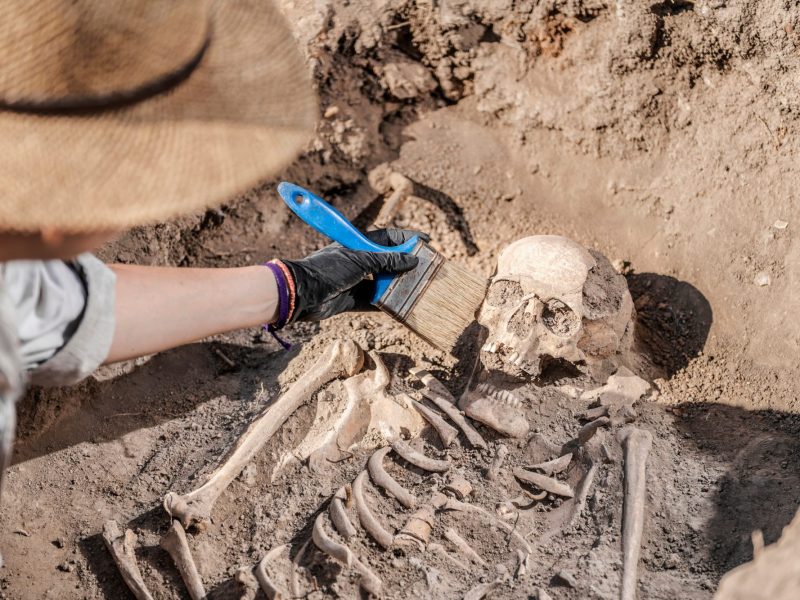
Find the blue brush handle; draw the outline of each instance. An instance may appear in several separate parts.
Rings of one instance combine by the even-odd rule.
[[[330,239],[351,250],[386,253],[390,252],[411,253],[420,240],[417,235],[400,245],[391,247],[382,246],[371,241],[350,223],[339,211],[322,199],[302,187],[287,182],[283,182],[278,185],[277,191],[289,208],[307,224]],[[375,277],[376,287],[372,302],[374,303],[381,298],[395,276],[391,274],[377,274]]]

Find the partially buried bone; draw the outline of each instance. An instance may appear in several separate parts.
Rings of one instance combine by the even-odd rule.
[[[508,453],[508,448],[503,444],[499,444],[491,464],[486,474],[486,478],[490,481],[494,481],[497,479],[500,470]]]
[[[609,417],[600,417],[583,426],[578,433],[577,440],[579,445],[582,445],[589,441],[595,434],[599,428],[610,425],[611,421]]]
[[[353,569],[361,576],[360,585],[365,592],[374,596],[380,596],[382,588],[382,581],[367,565],[354,556],[353,559]]]
[[[409,372],[420,380],[424,386],[422,394],[432,402],[450,418],[461,430],[473,446],[486,449],[487,445],[483,438],[466,420],[459,409],[457,408],[455,399],[446,387],[434,377],[427,370],[419,368],[412,368]]]
[[[375,485],[381,488],[400,503],[407,508],[414,508],[417,502],[416,497],[403,487],[393,478],[386,472],[383,466],[383,458],[393,449],[388,446],[373,453],[368,462],[368,469],[371,479]]]
[[[254,600],[257,594],[259,588],[259,584],[253,573],[253,569],[249,567],[240,567],[233,578],[237,586],[238,600]]]
[[[255,569],[255,575],[263,592],[269,600],[284,600],[288,598],[288,594],[280,589],[272,580],[269,575],[267,570],[268,566],[272,560],[285,551],[288,551],[290,547],[288,543],[271,549],[261,560],[257,565]]]
[[[427,547],[428,550],[447,560],[463,571],[469,571],[470,569],[467,565],[451,555],[444,547],[437,543],[430,543]]]
[[[335,541],[325,532],[322,522],[324,513],[320,512],[315,521],[312,531],[312,539],[317,548],[333,558],[351,568],[353,561],[353,555],[349,548],[345,545]]]
[[[517,438],[523,437],[528,433],[529,424],[523,411],[519,408],[521,401],[508,391],[498,389],[486,383],[481,383],[473,390],[465,392],[459,400],[458,406],[469,417],[480,422],[501,434],[508,437]]]
[[[505,582],[505,578],[499,577],[491,581],[479,584],[469,590],[464,596],[464,600],[481,600],[501,586]]]
[[[311,541],[310,539],[304,542],[293,559],[292,560],[292,567],[290,583],[292,597],[295,598],[303,597],[300,587],[299,575],[300,569],[300,564]]]
[[[428,542],[434,523],[434,510],[432,506],[424,506],[413,513],[401,530],[395,537],[396,542],[401,545],[407,542],[417,546],[422,550]]]
[[[621,600],[635,600],[638,577],[637,573],[640,554],[646,504],[646,463],[652,444],[652,435],[648,431],[629,426],[621,431],[620,436],[624,449],[624,471],[625,483],[623,513],[623,531],[622,535],[623,563]]]
[[[173,519],[170,528],[160,542],[161,547],[170,554],[187,588],[192,600],[202,600],[207,596],[200,576],[191,553],[183,526],[177,519]]]
[[[445,530],[444,534],[445,538],[451,542],[459,551],[462,555],[471,561],[483,567],[487,567],[489,565],[485,561],[454,528],[451,527]]]
[[[343,485],[335,494],[331,501],[329,508],[329,514],[334,526],[340,535],[346,540],[355,535],[356,531],[346,512],[344,504],[348,497],[347,488]]]
[[[123,533],[118,523],[111,519],[103,525],[103,539],[107,547],[119,569],[124,581],[137,600],[154,600],[145,584],[137,564],[135,555],[136,537],[132,530],[128,529]]]
[[[570,486],[562,482],[538,473],[534,473],[517,467],[514,471],[515,477],[535,487],[553,494],[559,496],[570,498],[574,497],[574,492]]]
[[[393,539],[393,535],[382,526],[372,513],[366,502],[364,494],[364,482],[367,477],[367,471],[362,471],[356,478],[352,486],[353,497],[360,524],[375,541],[386,550],[392,545]]]
[[[620,367],[615,374],[610,376],[604,386],[596,389],[584,392],[580,397],[581,401],[594,400],[601,407],[606,407],[606,414],[611,420],[614,425],[636,418],[633,406],[651,387],[649,383],[624,367]]]
[[[339,340],[330,345],[312,367],[291,386],[289,390],[264,410],[258,418],[251,423],[229,452],[225,460],[201,487],[185,495],[169,492],[164,499],[164,508],[172,517],[180,520],[184,527],[195,526],[202,530],[209,520],[214,505],[219,496],[254,457],[295,410],[314,395],[323,385],[341,376],[356,374],[363,365],[363,355],[361,349],[352,340]]]
[[[384,190],[387,187],[391,189],[391,193],[389,194],[374,221],[374,226],[378,228],[386,227],[390,225],[397,211],[401,205],[412,192],[413,188],[413,182],[398,172],[390,172],[385,178],[387,185],[381,186]],[[388,189],[381,193],[389,193]]]
[[[401,457],[408,462],[422,469],[432,472],[445,472],[449,470],[450,464],[448,461],[433,459],[417,451],[406,442],[398,439],[393,441],[391,444],[392,449]]]
[[[562,472],[567,469],[572,460],[573,454],[569,453],[548,461],[527,467],[529,470],[540,470],[546,475],[551,476]]]
[[[495,515],[479,506],[460,501],[454,498],[448,498],[442,494],[434,494],[432,501],[433,505],[442,510],[446,510],[466,512],[472,512],[482,517],[489,522],[499,527],[507,532],[524,550],[528,554],[532,553],[532,548],[522,535],[516,531],[516,527],[509,524],[500,519]]]
[[[457,440],[458,430],[450,425],[436,412],[413,399],[406,394],[399,394],[400,401],[406,402],[406,406],[412,406],[436,431],[445,448],[449,447],[453,442]]]

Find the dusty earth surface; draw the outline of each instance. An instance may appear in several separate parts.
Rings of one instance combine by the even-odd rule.
[[[638,408],[637,424],[654,435],[648,470],[648,506],[639,582],[640,598],[711,598],[722,574],[752,557],[751,532],[758,529],[773,543],[800,505],[800,429],[797,356],[800,351],[800,248],[797,182],[800,141],[800,10],[789,0],[668,0],[661,2],[578,0],[419,1],[285,0],[282,4],[315,74],[323,106],[317,136],[304,155],[281,176],[322,194],[364,228],[372,222],[384,199],[368,183],[369,170],[384,162],[415,182],[414,196],[398,209],[393,224],[428,231],[443,254],[489,276],[499,249],[517,238],[540,233],[563,234],[605,254],[625,273],[637,308],[642,376],[653,379],[654,390]],[[407,368],[425,365],[458,394],[465,386],[476,348],[467,343],[455,358],[438,353],[381,315],[349,315],[286,330],[296,347],[287,354],[262,330],[237,332],[104,371],[76,389],[32,391],[20,406],[19,441],[4,496],[0,542],[7,563],[0,573],[3,598],[130,598],[101,538],[102,523],[111,517],[129,525],[138,536],[140,565],[148,585],[158,598],[189,597],[159,539],[169,525],[160,500],[168,490],[188,491],[201,482],[251,419],[305,370],[329,342],[344,335],[381,354],[394,375],[393,389],[418,393]],[[290,543],[295,557],[332,493],[362,470],[368,454],[362,452],[317,474],[297,465],[270,481],[275,459],[304,435],[314,414],[314,402],[300,409],[218,501],[211,528],[189,538],[207,589],[220,598],[233,592],[232,575],[279,543]],[[527,573],[502,584],[492,597],[598,598],[617,598],[621,566],[622,452],[614,430],[601,430],[591,443],[597,470],[583,511],[569,526],[559,527],[558,499],[520,508],[512,522],[534,547]],[[298,257],[323,243],[285,210],[271,181],[214,211],[130,233],[100,252],[109,261],[198,266],[243,266],[275,256]],[[489,510],[522,492],[510,467],[531,463],[575,437],[586,404],[558,390],[564,384],[590,390],[604,382],[554,367],[534,381],[516,382],[532,426],[529,438],[509,443],[508,464],[494,485],[484,480],[497,439],[486,427],[487,452],[464,446],[447,451],[456,469],[476,487],[471,501]],[[467,514],[437,516],[433,539],[454,525],[490,565],[463,571],[429,553],[396,549],[384,553],[361,533],[351,547],[383,577],[386,597],[458,598],[474,585],[494,578],[494,565],[514,558],[513,539]],[[355,578],[312,550],[301,560],[305,596],[353,596]],[[444,480],[388,461],[390,472],[422,498],[439,488]],[[386,523],[399,527],[408,511],[370,487],[370,501]],[[434,435],[424,436],[424,452],[445,457]]]

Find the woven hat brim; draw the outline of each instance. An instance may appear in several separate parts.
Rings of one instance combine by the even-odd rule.
[[[306,67],[283,17],[271,3],[263,0],[230,0],[213,4],[211,41],[197,67],[178,86],[132,105],[100,113],[63,116],[0,111],[0,230],[31,232],[47,226],[69,232],[116,230],[166,219],[215,205],[271,176],[289,164],[308,141],[317,118],[317,104]]]

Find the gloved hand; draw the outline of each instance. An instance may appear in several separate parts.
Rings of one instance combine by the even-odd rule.
[[[398,273],[410,270],[417,266],[418,260],[415,256],[399,253],[375,253],[349,250],[338,244],[331,244],[303,259],[297,260],[280,260],[290,271],[295,284],[295,307],[289,321],[319,321],[343,312],[353,310],[368,310],[374,308],[370,302],[374,293],[374,282],[365,278],[376,273]],[[383,229],[364,233],[371,241],[384,246],[393,246],[401,244],[416,235],[429,242],[429,236],[415,231],[392,229]]]

